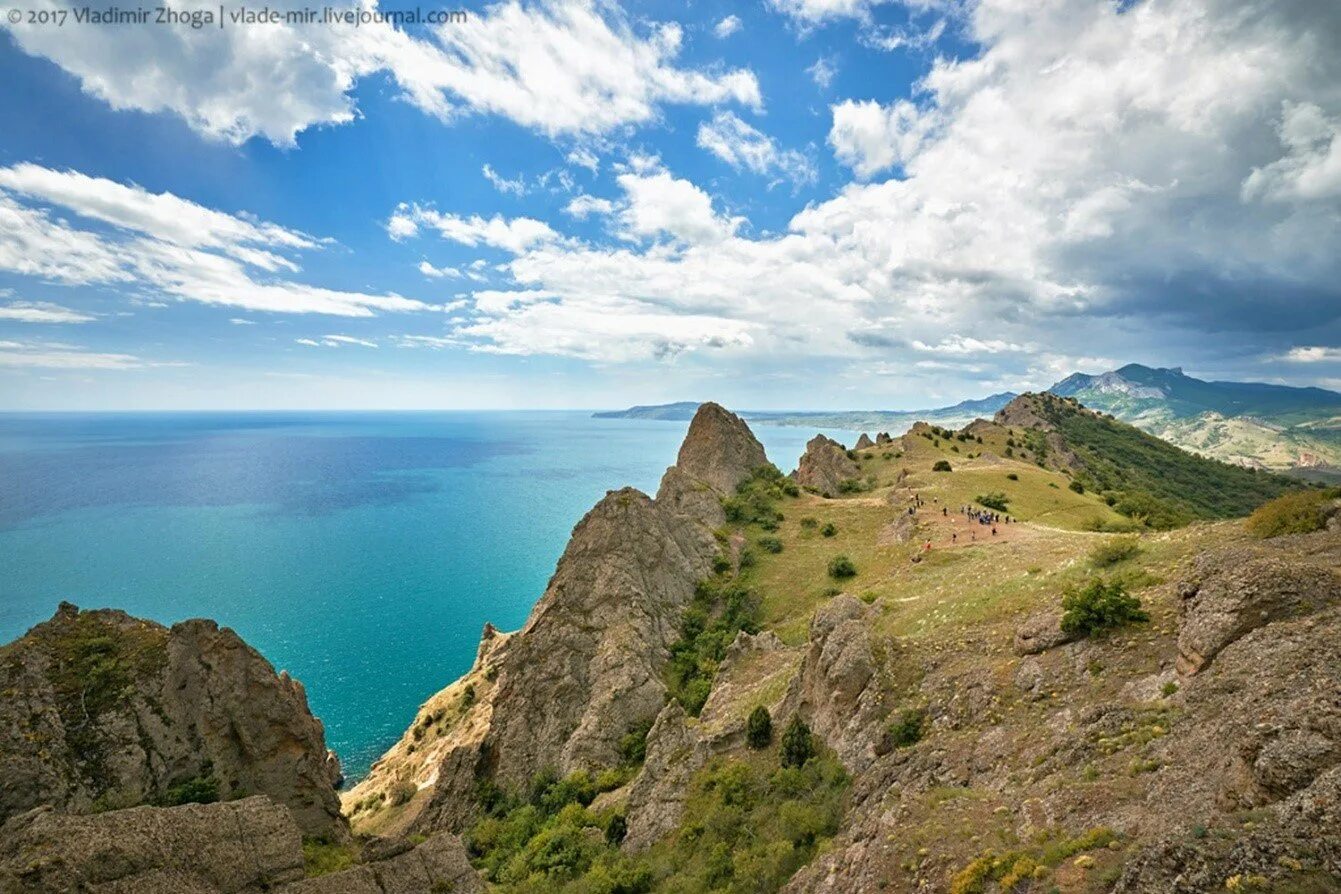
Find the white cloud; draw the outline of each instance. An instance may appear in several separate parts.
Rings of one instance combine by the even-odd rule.
[[[318,338],[295,338],[295,343],[311,347],[329,347],[336,348],[344,346],[358,346],[370,348],[378,348],[378,344],[372,341],[344,335],[334,334],[322,336]]]
[[[565,213],[582,221],[592,215],[609,215],[614,209],[614,204],[608,200],[584,194],[574,197],[564,209]]]
[[[1281,144],[1286,148],[1286,155],[1270,164],[1254,169],[1245,181],[1242,190],[1245,200],[1264,199],[1277,201],[1326,199],[1341,196],[1341,118],[1329,118],[1318,105],[1310,102],[1298,103],[1286,102],[1278,129]]]
[[[1330,49],[1341,43],[1341,11],[1271,6],[1252,16],[1234,15],[1235,0],[1151,0],[1123,7],[1081,0],[1033,4],[1009,0],[980,0],[964,27],[978,57],[937,61],[912,93],[917,103],[838,103],[831,138],[839,157],[866,177],[897,165],[898,179],[848,184],[832,199],[800,209],[782,234],[749,238],[701,187],[668,174],[655,159],[630,160],[617,179],[623,193],[611,211],[629,245],[592,245],[562,239],[535,243],[506,265],[517,289],[550,293],[556,297],[496,307],[456,333],[485,349],[514,353],[551,352],[605,361],[710,351],[750,357],[751,369],[822,357],[951,362],[918,352],[916,342],[978,366],[973,354],[992,355],[998,381],[1049,383],[1084,362],[1111,365],[1165,346],[1190,360],[1233,349],[1241,356],[1264,330],[1283,335],[1337,324],[1341,297],[1341,203],[1323,188],[1291,189],[1270,201],[1244,201],[1244,181],[1282,161],[1312,173],[1330,156],[1329,131],[1303,125],[1341,120],[1341,59]],[[1309,103],[1321,112],[1307,117],[1281,115]],[[672,320],[694,320],[696,339]],[[1091,357],[1096,342],[1111,356]],[[683,337],[658,340],[652,329]]]
[[[105,353],[90,351],[80,346],[55,343],[12,341],[0,341],[0,367],[72,370],[122,370],[161,366],[173,366],[181,364],[148,361],[133,355],[118,353]]]
[[[663,103],[712,104],[735,102],[757,108],[761,102],[757,80],[751,72],[676,67],[682,36],[679,25],[655,23],[635,27],[617,5],[588,0],[552,0],[524,5],[513,0],[470,12],[468,22],[441,24],[419,38],[381,21],[359,25],[272,25],[197,29],[170,27],[109,27],[68,22],[65,27],[9,26],[16,43],[27,53],[48,58],[78,78],[84,90],[115,108],[174,113],[206,136],[238,143],[259,135],[278,145],[293,145],[298,134],[311,126],[346,124],[358,115],[352,94],[358,80],[386,71],[411,103],[444,120],[469,112],[499,115],[548,135],[601,133],[654,119]],[[218,8],[196,0],[180,9],[213,12]],[[282,0],[271,7],[281,10],[303,10],[297,0]],[[379,11],[374,0],[349,5],[368,13]],[[52,8],[72,9],[75,0],[50,0]]]
[[[422,260],[417,268],[420,273],[429,278],[460,278],[463,274],[458,268],[447,266],[435,267],[426,260]]]
[[[862,20],[869,19],[871,8],[889,0],[767,0],[770,6],[804,26],[812,26],[839,19],[850,18]]]
[[[713,34],[719,39],[725,39],[741,30],[742,26],[742,22],[738,16],[733,14],[725,17],[716,23],[713,29]]]
[[[168,193],[154,194],[139,188],[73,172],[58,172],[28,164],[0,169],[0,270],[60,283],[78,285],[115,285],[180,299],[260,311],[370,316],[376,312],[432,310],[432,305],[393,294],[379,295],[325,289],[264,275],[278,270],[297,271],[298,264],[278,252],[321,248],[322,241],[265,221],[217,212]],[[85,228],[53,215],[43,205],[58,206],[107,228]]]
[[[255,321],[243,318],[230,318],[229,323],[233,325],[241,325],[245,326],[256,325]]]
[[[595,174],[599,169],[600,159],[594,151],[586,147],[577,147],[569,152],[565,158],[568,163],[584,168]]]
[[[532,218],[520,217],[509,220],[497,215],[487,219],[477,215],[466,217],[448,213],[444,214],[430,208],[402,203],[398,206],[387,224],[388,232],[397,240],[418,236],[421,226],[435,230],[445,239],[473,247],[481,244],[515,253],[522,251],[534,244],[555,239],[558,235],[544,222]]]
[[[846,100],[831,107],[833,121],[828,140],[838,159],[862,176],[867,177],[914,157],[934,129],[936,115],[920,112],[911,102],[899,101],[887,106],[871,101]]]
[[[0,305],[0,320],[30,323],[49,324],[73,324],[89,322],[97,317],[52,303],[40,302],[15,301]]]
[[[836,65],[829,59],[821,56],[817,61],[805,70],[820,89],[828,89],[837,73]]]
[[[813,182],[817,176],[814,166],[803,154],[794,150],[781,150],[772,139],[728,111],[717,114],[711,121],[701,123],[697,133],[697,144],[734,167],[744,167],[758,174],[779,173],[796,184]]]
[[[482,169],[483,176],[501,193],[514,195],[520,197],[525,195],[527,191],[525,178],[520,175],[513,179],[507,179],[498,174],[487,162]]]
[[[1280,359],[1290,362],[1301,363],[1331,363],[1336,362],[1341,363],[1341,347],[1313,346],[1298,346],[1290,349]]]

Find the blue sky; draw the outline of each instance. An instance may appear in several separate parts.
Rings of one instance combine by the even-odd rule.
[[[1328,2],[1021,0],[767,0],[757,3],[508,3],[464,6],[467,22],[438,26],[226,25],[5,25],[0,47],[0,407],[27,409],[381,407],[590,407],[712,397],[740,407],[926,407],[1135,362],[1183,367],[1200,376],[1341,386],[1341,9]]]

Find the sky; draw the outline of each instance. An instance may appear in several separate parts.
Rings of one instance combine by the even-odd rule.
[[[421,21],[391,19],[417,7],[363,0],[360,23],[231,21],[236,4],[174,6],[186,22],[77,22],[80,0],[14,0],[0,43],[0,409],[120,409],[605,407],[712,398],[743,409],[928,408],[1136,362],[1217,378],[1341,388],[1341,6],[1333,0],[769,0],[757,2],[511,2],[419,7]],[[277,12],[323,8],[281,1]]]

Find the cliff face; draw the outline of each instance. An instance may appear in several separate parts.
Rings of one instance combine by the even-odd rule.
[[[798,484],[825,497],[833,497],[839,495],[843,482],[855,480],[860,474],[860,469],[855,461],[849,457],[843,445],[823,435],[816,435],[807,445],[806,450],[799,462],[797,470],[793,474]]]
[[[304,834],[346,835],[335,790],[340,776],[339,765],[325,747],[323,725],[310,713],[302,686],[274,668],[230,630],[197,619],[166,628],[113,610],[82,611],[67,603],[51,618],[0,652],[0,803],[0,820],[41,804],[76,813],[210,797],[225,799],[261,793],[290,808]]]
[[[662,672],[683,611],[722,548],[712,533],[724,520],[720,502],[767,459],[762,447],[742,421],[716,404],[703,404],[692,421],[675,465],[666,472],[655,500],[631,488],[610,492],[579,522],[545,592],[520,631],[503,637],[488,627],[476,664],[467,676],[427,702],[407,734],[344,799],[356,828],[393,831],[460,828],[474,812],[473,794],[482,780],[516,789],[539,771],[595,770],[620,763],[619,739],[657,716],[666,698]]]

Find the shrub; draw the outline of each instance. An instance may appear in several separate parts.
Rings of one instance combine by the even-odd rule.
[[[671,648],[671,659],[667,668],[667,685],[671,695],[679,700],[687,712],[696,716],[706,702],[717,667],[729,646],[740,631],[756,633],[757,598],[753,592],[738,581],[717,577],[701,583],[681,622],[681,637]]]
[[[888,730],[891,744],[896,748],[902,748],[914,745],[922,738],[925,719],[925,711],[918,709],[906,709],[901,711],[890,724]]]
[[[780,746],[780,759],[783,767],[801,768],[816,754],[812,733],[807,724],[795,715],[782,735]]]
[[[1132,623],[1148,621],[1149,617],[1142,609],[1139,599],[1127,593],[1122,583],[1117,581],[1109,582],[1096,578],[1080,589],[1068,591],[1062,599],[1063,612],[1061,623],[1063,631],[1074,636],[1088,636]]]
[[[617,847],[623,841],[627,834],[627,821],[624,815],[616,813],[611,816],[605,827],[605,837],[607,844]]]
[[[813,530],[817,528],[819,524],[817,519],[813,517],[807,516],[800,519],[800,527],[804,530]]]
[[[1019,477],[1017,473],[1011,472],[1006,475],[1006,478],[1011,481],[1018,481]]]
[[[1009,500],[1003,492],[992,492],[975,496],[974,501],[987,508],[995,510],[999,512],[1007,512]]]
[[[820,529],[820,533],[825,537],[832,537],[837,534],[838,530],[836,526],[833,522],[826,522]]]
[[[765,748],[771,743],[772,736],[771,715],[765,706],[757,706],[750,714],[747,721],[746,737],[749,747],[758,750]]]
[[[1085,494],[1085,486],[1078,480],[1072,480],[1068,486],[1070,490],[1078,494]]]
[[[323,839],[306,839],[302,843],[305,873],[307,877],[319,876],[347,869],[356,863],[355,852],[353,846],[330,842]]]
[[[206,804],[216,802],[219,797],[218,780],[208,771],[169,787],[161,799],[161,803],[166,806],[174,806],[192,803]]]
[[[1096,568],[1107,568],[1133,557],[1139,553],[1141,548],[1137,538],[1133,536],[1113,538],[1094,548],[1089,554],[1089,563]]]
[[[951,464],[946,460],[942,459],[935,462],[932,467],[932,471],[937,472],[948,472],[952,471]]]
[[[1264,539],[1290,534],[1308,533],[1322,529],[1325,525],[1331,503],[1341,492],[1335,489],[1300,491],[1287,494],[1264,504],[1256,509],[1247,519],[1247,529],[1253,536]]]
[[[857,574],[857,568],[848,556],[842,554],[832,557],[828,564],[828,573],[830,577],[837,579],[841,579],[853,577]]]
[[[769,537],[761,537],[758,541],[758,546],[767,552],[775,554],[780,553],[783,549],[783,542],[777,537],[767,536]]]
[[[625,764],[631,766],[641,765],[644,761],[646,756],[646,740],[652,724],[652,720],[647,720],[638,724],[621,738],[619,744],[620,753]]]

